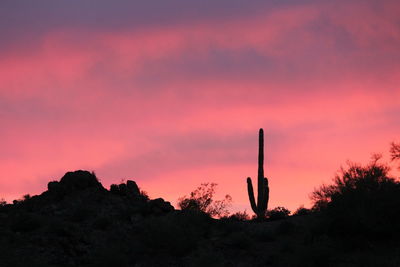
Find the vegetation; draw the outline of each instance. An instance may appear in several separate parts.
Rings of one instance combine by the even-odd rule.
[[[348,163],[348,168],[341,168],[340,172],[335,176],[333,185],[324,185],[313,192],[312,197],[314,204],[314,209],[319,211],[323,218],[324,231],[328,234],[347,236],[362,236],[371,241],[379,239],[386,239],[390,237],[397,238],[400,232],[400,183],[394,178],[389,176],[389,167],[385,164],[380,162],[380,157],[375,157],[368,165],[364,166],[354,163]]]
[[[248,194],[251,207],[253,211],[257,216],[257,218],[261,220],[265,219],[266,211],[268,206],[269,196],[269,192],[268,179],[264,175],[263,162],[264,164],[264,148],[263,129],[259,129],[259,143],[258,166],[258,193],[257,202],[256,204],[254,193],[252,182],[250,177],[247,178]]]
[[[241,221],[243,222],[248,221],[250,220],[250,216],[246,211],[242,212],[238,211],[240,212],[237,212],[227,217],[224,218],[227,219],[228,219],[236,221]]]
[[[181,197],[178,201],[178,206],[181,210],[188,211],[193,211],[202,212],[212,217],[220,218],[229,215],[228,208],[231,204],[232,199],[230,195],[225,195],[225,198],[222,200],[214,200],[213,197],[215,193],[216,183],[202,183],[198,188],[193,191],[187,196]]]
[[[266,217],[270,220],[276,220],[283,219],[288,217],[290,213],[290,211],[284,207],[277,207],[271,210],[268,210],[266,213]]]
[[[397,143],[393,142],[392,141],[390,150],[391,156],[391,160],[394,161],[400,161],[400,143]],[[400,169],[400,163],[399,165],[399,171]]]
[[[301,216],[310,214],[312,211],[312,210],[305,208],[303,205],[299,207],[293,214],[295,216]]]

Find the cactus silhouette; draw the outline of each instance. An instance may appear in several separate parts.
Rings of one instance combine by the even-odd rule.
[[[254,192],[252,182],[250,177],[247,178],[248,192],[250,204],[253,211],[257,216],[258,219],[265,219],[265,214],[268,206],[269,196],[269,192],[268,179],[264,175],[263,163],[264,161],[264,144],[263,131],[262,127],[259,131],[259,144],[258,167],[258,193],[257,202],[256,204],[255,199]]]

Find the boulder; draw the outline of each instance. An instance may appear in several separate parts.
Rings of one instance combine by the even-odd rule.
[[[140,195],[140,191],[138,186],[137,186],[136,182],[132,181],[133,180],[128,180],[127,183],[127,189],[129,193],[136,195]]]
[[[114,193],[115,194],[123,196],[136,197],[140,196],[140,192],[139,188],[135,182],[131,180],[128,180],[126,184],[124,183],[122,183],[118,185],[114,184],[110,186],[110,192]]]
[[[58,181],[50,181],[48,184],[47,189],[48,187],[48,191],[55,192],[59,191],[61,187]]]
[[[151,200],[147,203],[149,203],[150,208],[153,213],[165,213],[169,212],[174,211],[174,207],[170,204],[170,202],[165,201],[161,198],[159,198]]]
[[[94,173],[91,173],[87,171],[78,170],[78,171],[71,172],[67,172],[61,179],[59,183],[62,188],[67,192],[77,191],[93,187],[103,188],[101,184],[98,180]]]
[[[69,193],[80,191],[89,188],[105,189],[103,187],[94,174],[87,171],[78,170],[73,172],[68,172],[61,178],[60,182],[54,181],[49,182],[47,188],[48,186],[48,191],[51,195],[61,197]]]

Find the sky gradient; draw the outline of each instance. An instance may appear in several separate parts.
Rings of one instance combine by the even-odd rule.
[[[270,207],[283,206],[293,210],[302,204],[309,206],[309,195],[316,186],[331,180],[337,170],[348,160],[366,163],[373,152],[381,152],[388,159],[389,142],[400,140],[400,2],[388,0],[314,1],[309,0],[267,1],[212,0],[192,1],[176,0],[130,1],[124,0],[26,1],[2,0],[0,7],[0,196],[9,201],[27,193],[37,194],[45,190],[49,180],[59,179],[67,171],[79,169],[93,170],[105,186],[131,178],[152,197],[162,197],[173,203],[203,182],[216,182],[218,195],[230,194],[233,198],[233,210],[249,210],[245,177],[257,177],[258,128],[265,128],[265,172],[270,182]]]

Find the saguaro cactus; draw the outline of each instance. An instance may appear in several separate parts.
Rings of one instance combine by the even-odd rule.
[[[258,219],[265,219],[265,213],[267,209],[269,197],[269,192],[268,179],[264,175],[263,163],[264,161],[264,148],[263,129],[259,129],[259,144],[258,167],[258,192],[257,203],[256,205],[252,182],[250,177],[247,178],[248,192],[250,202],[252,210],[256,214]]]

